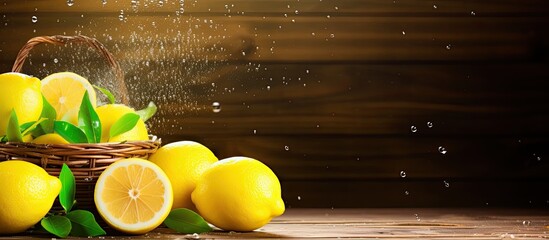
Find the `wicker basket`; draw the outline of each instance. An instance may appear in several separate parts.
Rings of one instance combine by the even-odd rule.
[[[64,163],[68,165],[75,176],[76,182],[76,197],[77,203],[76,207],[80,209],[95,210],[95,205],[93,199],[94,188],[98,177],[110,164],[118,160],[131,157],[148,158],[150,154],[154,153],[161,144],[161,140],[155,136],[150,136],[150,139],[146,141],[132,141],[117,143],[75,144],[41,144],[14,142],[0,143],[0,161],[13,160],[21,160],[33,163],[43,168],[51,175],[58,176],[61,168]],[[124,93],[127,91],[124,84],[123,75],[120,67],[113,57],[102,44],[95,39],[84,36],[58,36],[46,36],[31,38],[23,47],[17,57],[12,70],[14,72],[20,72],[30,50],[36,45],[42,43],[47,43],[61,45],[72,42],[87,44],[102,54],[112,67],[117,77],[120,92]],[[122,102],[127,103],[128,99],[123,97]]]

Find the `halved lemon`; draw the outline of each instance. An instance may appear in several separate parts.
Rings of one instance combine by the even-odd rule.
[[[88,91],[89,97],[91,102],[94,107],[96,106],[96,93],[92,85],[83,77],[75,73],[69,72],[60,72],[49,75],[41,81],[41,91],[44,96],[57,112],[57,120],[64,120],[78,125],[78,112],[85,92]]]
[[[99,213],[105,221],[113,228],[124,233],[135,234],[142,234],[151,231],[160,225],[168,215],[171,209],[173,201],[173,194],[171,184],[167,176],[158,166],[151,162],[143,159],[135,158],[120,160],[112,164],[101,174],[96,183],[94,195],[95,204]]]

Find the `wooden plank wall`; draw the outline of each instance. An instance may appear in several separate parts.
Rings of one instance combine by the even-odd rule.
[[[152,99],[160,106],[160,112],[150,123],[152,132],[162,137],[165,143],[180,140],[195,140],[207,145],[221,158],[238,155],[254,157],[268,164],[277,174],[282,182],[284,199],[289,207],[549,207],[549,105],[548,36],[549,2],[541,0],[522,1],[514,0],[486,1],[466,0],[345,0],[205,0],[185,1],[182,13],[175,13],[180,9],[179,1],[165,1],[162,6],[156,1],[140,0],[134,9],[129,1],[91,1],[75,0],[72,7],[64,1],[27,1],[1,1],[0,6],[0,70],[9,71],[19,48],[30,38],[37,35],[82,34],[96,37],[108,47],[123,65],[133,107],[142,108]],[[97,84],[108,86],[112,78],[108,68],[90,49],[77,46],[66,48],[41,46],[34,50],[25,71],[43,77],[48,73],[67,70],[78,72]],[[221,103],[221,112],[214,113],[211,106],[214,101]],[[441,154],[438,147],[443,147],[448,153]]]

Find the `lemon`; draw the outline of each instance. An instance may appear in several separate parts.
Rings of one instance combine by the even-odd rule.
[[[41,84],[39,79],[24,74],[11,72],[0,74],[0,137],[6,134],[8,122],[12,109],[14,109],[18,117],[19,124],[37,120],[41,114],[43,103],[42,97],[40,91]]]
[[[211,165],[202,175],[197,183],[196,188],[192,194],[192,200],[196,206],[199,212],[207,221],[220,228],[225,230],[244,231],[251,231],[259,228],[265,225],[273,218],[284,213],[285,207],[281,195],[281,187],[278,179],[269,167],[257,160],[245,157],[232,157],[217,162]]]
[[[59,193],[61,188],[61,183],[59,179],[48,174],[43,168],[28,162],[17,160],[8,160],[0,163],[0,189],[2,189],[2,194],[0,194],[0,234],[10,234],[22,232],[39,222],[47,213],[51,208],[56,197]]]
[[[109,132],[112,125],[119,119],[124,115],[128,113],[135,113],[135,110],[125,105],[121,104],[106,104],[95,109],[101,121],[102,129],[101,142],[115,142],[130,141],[147,140],[149,139],[147,130],[144,122],[140,118],[135,127],[129,131],[109,138]]]
[[[218,160],[216,156],[206,147],[199,143],[191,141],[180,141],[168,144],[162,147],[149,157],[149,160],[153,162],[162,168],[171,181],[174,194],[174,199],[173,208],[183,208],[196,209],[191,200],[191,194],[195,187],[197,179],[210,165]]]
[[[96,94],[94,88],[85,78],[75,73],[69,72],[60,72],[49,75],[42,80],[42,85],[41,89],[44,96],[57,112],[57,120],[64,120],[76,125],[78,124],[78,112],[85,92],[88,91],[89,97],[91,102],[94,107],[96,106]]]
[[[131,158],[117,161],[109,166],[99,177],[96,184],[94,194],[94,200],[98,211],[104,220],[113,228],[119,231],[132,234],[142,234],[150,231],[154,229],[162,223],[168,215],[171,209],[173,201],[173,194],[170,181],[163,171],[155,164],[147,160],[136,158]]]
[[[59,135],[55,133],[50,133],[48,134],[42,135],[32,140],[32,143],[43,144],[68,144],[69,142]]]

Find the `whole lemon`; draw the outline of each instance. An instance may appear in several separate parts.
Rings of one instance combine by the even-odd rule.
[[[22,232],[36,224],[48,213],[61,189],[61,183],[59,179],[48,174],[43,168],[28,162],[17,160],[8,160],[0,163],[0,189],[2,189],[2,194],[0,194],[0,234],[10,234]]]
[[[224,230],[245,231],[251,231],[259,228],[267,224],[273,218],[283,214],[285,208],[284,203],[281,197],[281,188],[280,183],[277,177],[269,167],[257,160],[245,157],[233,157],[216,162],[205,171],[197,183],[196,187],[192,194],[192,199],[200,214],[210,223]]]
[[[0,86],[2,86],[0,90],[0,136],[5,135],[11,111],[14,109],[18,117],[19,124],[37,120],[41,113],[43,105],[43,101],[41,93],[41,84],[40,79],[19,73],[10,72],[6,73],[0,74]]]
[[[135,127],[127,132],[120,134],[111,138],[109,137],[109,133],[112,125],[124,115],[128,113],[135,113],[135,110],[125,105],[121,104],[106,104],[95,109],[101,122],[102,129],[101,142],[113,142],[132,141],[147,140],[149,139],[147,130],[143,120],[139,119]]]
[[[48,133],[50,134],[45,134],[38,137],[31,141],[32,143],[41,144],[68,144],[70,143],[58,134],[56,133]]]
[[[208,148],[201,144],[193,141],[180,141],[167,144],[159,149],[149,157],[149,160],[158,165],[166,174],[171,181],[174,194],[173,209],[178,208],[183,208],[196,209],[191,199],[191,193],[195,188],[197,180],[201,174],[215,162],[219,159]]]

